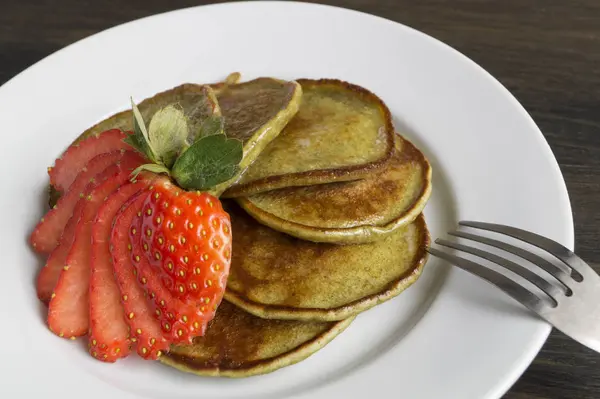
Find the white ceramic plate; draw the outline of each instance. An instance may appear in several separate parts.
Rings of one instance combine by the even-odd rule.
[[[237,380],[195,377],[133,356],[114,365],[103,364],[86,355],[84,339],[73,342],[59,339],[46,329],[43,306],[37,302],[33,283],[40,262],[26,244],[26,237],[45,208],[46,168],[74,137],[98,120],[127,107],[130,95],[139,100],[183,82],[212,82],[239,70],[247,80],[256,76],[339,78],[367,87],[385,100],[393,113],[397,128],[424,150],[434,166],[434,191],[425,213],[434,239],[450,229],[458,219],[472,219],[512,224],[541,233],[572,248],[573,229],[568,196],[557,163],[538,128],[509,92],[477,65],[445,45],[417,31],[383,19],[351,11],[317,5],[251,2],[194,8],[151,17],[110,29],[70,46],[31,67],[0,88],[2,219],[0,226],[2,277],[0,281],[0,381],[0,397],[131,398],[302,398],[352,398],[401,396],[424,399],[454,398],[467,399],[497,398],[511,386],[535,355],[551,330],[502,294],[464,272],[448,268],[431,259],[421,280],[398,298],[361,315],[349,329],[308,360],[266,376]]]

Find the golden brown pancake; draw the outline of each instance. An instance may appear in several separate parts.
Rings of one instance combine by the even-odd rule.
[[[224,300],[219,307],[204,336],[195,338],[194,344],[173,346],[170,352],[159,358],[161,362],[183,371],[205,376],[234,377],[246,377],[268,373],[293,364],[305,359],[326,345],[349,325],[353,318],[335,322],[268,320],[255,317]]]
[[[239,197],[285,187],[319,184],[340,181],[356,180],[384,167],[394,151],[394,133],[389,110],[377,96],[361,87],[337,80],[328,79],[318,80],[299,79],[303,92],[302,101],[299,111],[277,138],[270,143],[244,174],[239,182],[225,192],[224,197]]]
[[[292,187],[271,191],[250,196],[237,198],[238,203],[251,215],[260,222],[274,229],[305,240],[334,243],[363,243],[379,240],[412,221],[421,213],[426,204],[431,192],[431,168],[428,161],[418,149],[408,141],[396,134],[396,151],[386,168],[381,171],[373,173],[364,179],[348,182],[333,183],[301,187]]]
[[[419,216],[412,223],[373,243],[353,245],[339,245],[306,241],[281,233],[259,223],[247,214],[236,203],[224,202],[231,217],[233,236],[232,260],[225,298],[230,302],[257,316],[271,319],[320,320],[324,321],[341,320],[395,297],[417,280],[427,259],[426,249],[429,244],[429,235],[423,216]]]

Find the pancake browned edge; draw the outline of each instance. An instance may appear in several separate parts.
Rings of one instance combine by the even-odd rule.
[[[353,318],[335,322],[310,322],[261,319],[251,315],[224,300],[219,307],[204,336],[196,338],[194,344],[173,346],[170,351],[159,358],[161,362],[178,370],[203,376],[239,378],[269,373],[281,368],[300,362],[328,344],[352,322]]]
[[[243,176],[241,181],[227,190],[222,196],[231,198],[250,195],[285,187],[302,186],[360,179],[384,167],[393,155],[394,149],[394,129],[389,109],[380,98],[368,90],[360,86],[336,79],[320,79],[316,80],[306,79],[296,79],[305,94],[313,87],[334,87],[340,90],[346,90],[372,104],[380,110],[384,120],[384,125],[380,128],[385,137],[385,150],[383,155],[378,159],[367,163],[329,168],[323,168],[291,173],[272,175],[248,181],[248,176]],[[301,105],[297,115],[302,114],[302,105]],[[268,157],[269,145],[264,152]],[[285,128],[280,136],[281,137],[287,133]],[[293,118],[289,125],[296,124]],[[248,172],[252,172],[251,167]]]
[[[381,240],[372,243],[353,245],[339,245],[304,241],[259,224],[235,204],[228,203],[226,209],[230,213],[234,233],[233,252],[225,299],[256,316],[269,319],[334,321],[344,319],[362,312],[397,296],[415,282],[420,276],[428,258],[427,248],[430,244],[430,237],[423,215],[419,215],[413,222]]]
[[[427,159],[413,144],[397,135],[397,146],[402,145],[384,170],[376,172],[362,180],[301,187],[292,187],[271,191],[253,196],[235,198],[239,205],[261,223],[274,229],[308,241],[344,244],[354,244],[372,242],[384,238],[399,228],[413,221],[423,210],[430,196],[432,188],[432,169]],[[391,201],[399,202],[403,195],[411,200],[403,208],[394,210],[400,212],[385,216],[385,222],[380,224],[373,223],[355,224],[357,208],[362,209],[361,218],[368,220],[367,214],[380,218],[389,210],[380,208]],[[418,191],[403,190],[401,194],[397,193],[398,189],[403,188],[396,175],[392,180],[388,175],[399,170],[404,172],[399,178],[409,177],[419,170],[419,179],[422,183]],[[336,222],[347,227],[318,226],[318,223],[327,222],[327,214],[335,214]],[[274,206],[284,208],[290,219],[277,216],[273,210]],[[259,198],[263,203],[260,207],[254,198]],[[413,163],[417,166],[408,168]],[[340,216],[347,216],[346,221]]]

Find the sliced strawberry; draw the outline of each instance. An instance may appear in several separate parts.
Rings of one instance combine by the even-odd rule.
[[[81,170],[65,194],[61,196],[56,205],[49,211],[45,215],[35,228],[30,237],[30,243],[37,252],[46,254],[51,252],[58,244],[63,231],[69,220],[77,203],[86,193],[89,183],[94,181],[94,178],[109,166],[114,164],[124,156],[124,150],[101,154],[93,158]],[[128,152],[129,156],[138,153]]]
[[[59,244],[50,254],[44,266],[38,275],[36,287],[38,298],[43,302],[48,304],[51,298],[54,289],[58,281],[61,272],[64,266],[70,249],[72,244],[78,222],[82,213],[86,201],[82,201],[76,205],[71,217],[64,230]]]
[[[139,277],[147,292],[154,301],[155,312],[158,316],[165,334],[171,334],[166,338],[175,343],[190,343],[193,337],[202,335],[208,322],[213,318],[217,307],[221,302],[228,274],[231,254],[231,232],[229,216],[223,209],[218,199],[206,193],[194,193],[181,190],[165,179],[156,183],[151,195],[146,198],[141,215],[133,224],[130,236],[134,252],[132,260],[137,268]],[[142,253],[139,261],[135,257],[138,251]],[[139,233],[133,235],[134,229]]]
[[[167,180],[155,184],[154,194],[146,199],[142,219],[143,234],[141,243],[147,258],[152,266],[161,274],[161,278],[166,287],[176,296],[182,300],[198,306],[208,303],[219,302],[224,291],[229,271],[232,239],[230,219],[218,199],[208,193],[183,191]]]
[[[115,274],[121,293],[121,298],[125,311],[130,330],[134,332],[135,336],[132,340],[136,340],[137,354],[146,359],[157,359],[163,351],[167,351],[170,344],[163,336],[160,324],[154,317],[150,302],[146,300],[145,293],[136,278],[136,270],[131,262],[132,248],[129,238],[129,234],[132,222],[140,210],[147,194],[141,193],[125,204],[115,219],[111,237],[111,252]]]
[[[134,195],[150,185],[153,179],[145,179],[140,176],[137,182],[122,185],[109,196],[98,212],[92,228],[92,237],[90,291],[90,353],[98,359],[108,362],[113,362],[129,354],[129,328],[125,318],[125,314],[121,301],[121,294],[113,272],[113,266],[109,246],[113,221],[116,215],[125,202]]]
[[[170,342],[176,344],[191,344],[194,337],[203,335],[207,325],[211,318],[211,311],[217,307],[219,303],[213,303],[196,306],[186,304],[170,292],[161,281],[159,274],[152,268],[139,249],[139,240],[131,239],[133,249],[131,253],[130,260],[136,268],[139,283],[143,286],[150,301],[151,308],[161,327],[163,336]],[[133,222],[132,229],[139,231],[141,224]]]
[[[51,184],[57,189],[62,192],[66,192],[75,179],[80,170],[93,158],[97,155],[122,149],[131,149],[131,147],[122,140],[128,136],[127,134],[117,129],[112,129],[95,136],[90,137],[70,146],[55,162],[54,167],[48,169]]]
[[[135,152],[130,151],[126,151],[121,158],[100,173],[95,176],[93,181],[89,182],[83,191],[83,196],[79,199],[65,228],[60,238],[59,244],[51,253],[44,266],[41,270],[37,280],[37,293],[40,300],[46,303],[50,301],[52,293],[58,281],[61,272],[66,263],[68,253],[73,243],[76,228],[86,203],[85,199],[94,188],[119,171],[118,163],[127,168],[135,167],[143,162],[143,158]]]
[[[48,322],[50,328],[55,334],[69,338],[85,335],[89,327],[89,292],[91,249],[91,232],[97,212],[106,198],[116,189],[127,181],[133,169],[139,165],[138,161],[122,162],[116,165],[118,173],[93,189],[85,199],[85,205],[75,231],[75,237],[63,269],[60,275],[49,305]]]

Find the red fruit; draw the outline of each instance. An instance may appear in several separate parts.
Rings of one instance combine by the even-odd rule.
[[[161,312],[164,331],[174,333],[171,338],[175,343],[180,339],[187,339],[184,327],[188,328],[190,336],[202,334],[206,325],[214,316],[215,311],[222,299],[229,271],[232,239],[229,215],[224,211],[220,202],[216,197],[206,193],[183,191],[165,179],[157,183],[144,202],[141,219],[141,230],[138,234],[139,242],[131,229],[130,234],[134,247],[143,252],[148,263],[143,262],[137,263],[138,273],[148,280],[147,290],[153,290],[149,295],[155,294],[156,304]],[[198,326],[190,326],[183,318],[184,313],[188,320],[192,317],[198,322]],[[181,320],[177,318],[177,313],[181,313]],[[164,300],[165,306],[159,301]]]
[[[110,177],[117,173],[120,170],[115,161],[112,165],[105,169],[100,173],[94,176],[94,180],[88,183],[83,192],[83,196],[79,199],[74,208],[71,216],[60,238],[59,244],[50,254],[45,265],[41,270],[37,280],[37,293],[40,300],[46,303],[50,301],[52,293],[57,283],[62,270],[66,262],[69,251],[73,243],[76,228],[86,203],[85,199],[93,189]],[[127,169],[139,166],[144,160],[136,153],[127,150],[118,162]]]
[[[163,351],[168,351],[170,343],[164,338],[159,322],[155,319],[150,302],[146,300],[145,293],[140,284],[138,284],[136,276],[137,272],[132,263],[133,249],[129,239],[129,231],[134,219],[140,211],[147,194],[144,192],[132,198],[122,207],[114,222],[111,237],[111,252],[115,275],[121,292],[121,300],[125,310],[126,318],[135,340],[138,354],[145,359],[157,359]]]
[[[121,301],[121,294],[113,272],[113,266],[109,246],[113,221],[116,215],[125,202],[134,195],[150,185],[153,179],[138,178],[137,182],[123,185],[113,192],[106,200],[99,210],[92,228],[91,268],[90,287],[90,334],[89,341],[91,354],[98,359],[108,362],[113,362],[120,358],[128,356],[129,352],[129,327],[125,318],[125,314]]]
[[[105,199],[116,189],[127,181],[132,171],[138,165],[135,161],[128,164],[123,162],[116,165],[118,173],[92,190],[88,196],[84,199],[85,203],[82,213],[77,225],[73,242],[49,304],[48,323],[50,328],[55,334],[69,338],[85,335],[89,327],[89,294],[91,247],[91,230],[98,210],[102,205]]]
[[[133,250],[130,254],[130,262],[134,265],[138,282],[143,288],[149,300],[153,314],[160,324],[162,334],[170,343],[179,344],[191,344],[195,336],[203,335],[207,324],[212,317],[211,310],[217,303],[196,306],[185,303],[170,292],[161,281],[160,273],[157,273],[149,263],[141,249],[140,240],[140,235],[142,220],[141,216],[136,216],[130,228],[130,242]]]
[[[64,230],[59,244],[50,254],[43,268],[41,269],[37,279],[36,287],[38,298],[43,302],[48,304],[54,289],[57,283],[65,263],[74,238],[76,227],[84,207],[85,201],[78,202],[68,223]]]
[[[90,188],[89,184],[94,181],[93,179],[109,166],[114,164],[123,157],[130,157],[134,156],[142,159],[140,155],[131,151],[125,152],[122,150],[98,155],[89,161],[81,170],[65,194],[60,198],[55,206],[49,211],[45,215],[35,228],[30,237],[30,241],[33,247],[37,252],[46,254],[51,252],[58,244],[63,231],[68,222],[79,199],[83,197]]]
[[[57,189],[62,192],[66,192],[75,179],[80,170],[93,158],[97,155],[122,149],[131,149],[131,147],[122,140],[129,135],[117,129],[112,129],[95,136],[90,137],[70,146],[55,162],[55,166],[48,169],[51,184]]]

